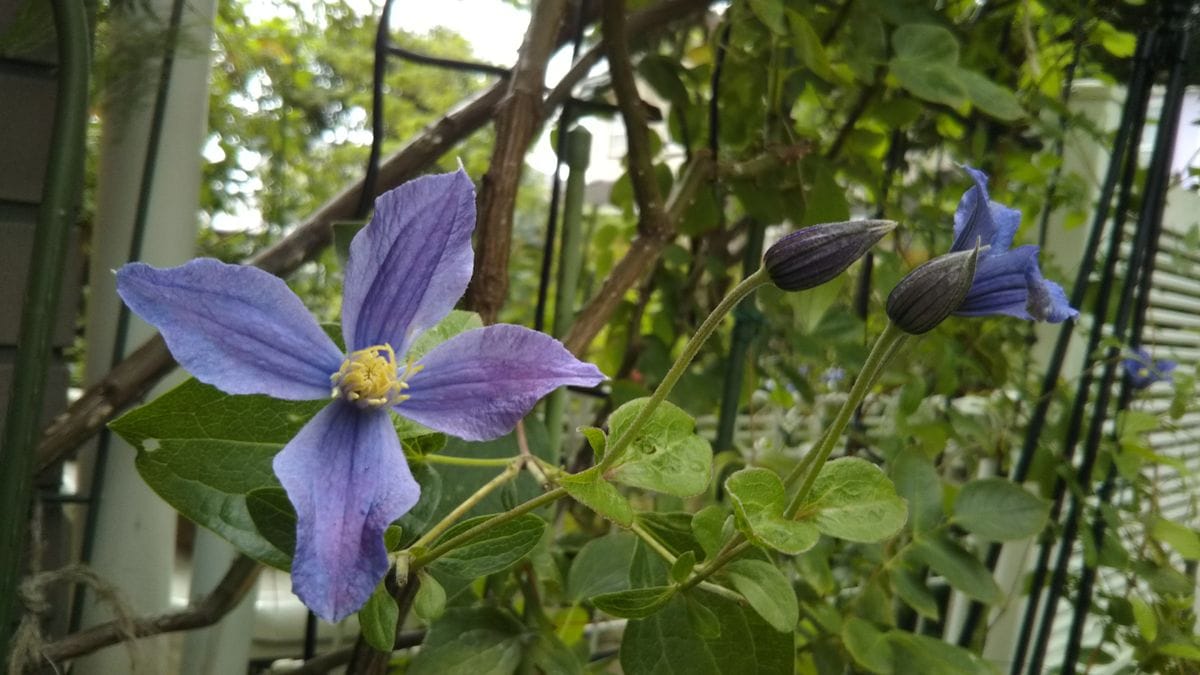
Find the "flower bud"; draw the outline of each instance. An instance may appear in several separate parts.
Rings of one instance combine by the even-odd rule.
[[[816,287],[834,278],[860,257],[881,238],[896,227],[896,222],[883,220],[860,220],[815,225],[790,233],[770,247],[764,256],[764,265],[773,283],[782,290],[795,291]]]
[[[915,268],[897,284],[889,295],[886,305],[886,311],[892,322],[905,332],[916,335],[925,333],[936,327],[962,304],[974,281],[976,265],[980,250],[978,246],[971,250],[950,253],[933,259]]]

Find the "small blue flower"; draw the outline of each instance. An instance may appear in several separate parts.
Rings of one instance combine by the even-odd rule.
[[[1174,360],[1164,359],[1154,360],[1145,349],[1140,347],[1131,351],[1132,355],[1123,360],[1122,364],[1133,387],[1138,390],[1145,389],[1157,382],[1169,382],[1173,380],[1172,372],[1176,369],[1178,364]]]
[[[117,272],[118,293],[132,310],[159,329],[176,360],[198,379],[231,394],[263,394],[286,400],[333,399],[275,456],[274,469],[298,514],[297,541],[292,570],[294,592],[321,618],[334,622],[361,608],[389,567],[382,534],[387,526],[415,506],[421,491],[410,471],[390,418],[390,410],[430,428],[469,440],[486,440],[508,433],[542,396],[563,385],[594,386],[605,378],[595,366],[578,360],[550,336],[513,325],[495,325],[460,333],[417,360],[401,360],[418,336],[444,318],[464,292],[473,270],[471,238],[476,219],[474,187],[462,170],[456,173],[418,178],[377,199],[373,219],[352,241],[345,279],[341,325],[349,353],[343,355],[282,280],[256,268],[198,259],[168,270],[137,263],[127,264]]]
[[[1037,257],[1040,247],[1028,245],[1011,248],[1021,217],[1019,211],[989,200],[986,174],[970,167],[963,166],[976,183],[964,193],[955,213],[952,252],[973,249],[977,243],[989,247],[980,251],[973,283],[964,300],[955,313],[962,316],[1006,315],[1027,320],[1036,320],[1057,323],[1078,316],[1078,311],[1070,306],[1066,295],[1061,286],[1044,278],[1040,270]]]
[[[842,368],[838,366],[832,366],[824,371],[821,376],[821,379],[828,388],[833,388],[846,377],[846,371]]]

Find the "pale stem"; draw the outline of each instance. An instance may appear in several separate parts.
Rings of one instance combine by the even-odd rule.
[[[410,548],[427,546],[465,514],[473,508],[495,489],[503,485],[516,476],[524,463],[523,459],[518,458],[515,462],[511,460],[506,469],[481,487],[455,508],[414,543]]]
[[[833,422],[822,438],[820,444],[811,452],[812,460],[805,459],[802,464],[806,465],[804,480],[783,514],[783,518],[793,518],[807,497],[820,470],[840,438],[855,410],[861,403],[889,360],[893,357],[908,336],[890,321],[877,339],[847,398],[839,410]],[[790,481],[798,478],[798,470],[788,477]]]
[[[452,550],[466,543],[487,531],[564,497],[568,494],[564,488],[557,488],[529,500],[509,511],[495,515],[482,523],[442,543],[425,553],[414,557],[411,569],[416,570],[428,564]],[[422,539],[432,540],[428,535]]]
[[[430,454],[410,458],[411,461],[427,463],[469,467],[506,467],[520,460],[520,457],[483,458],[464,457],[436,454]]]
[[[650,533],[636,522],[631,525],[630,529],[645,543],[672,566],[676,563],[677,557],[672,553]],[[699,588],[706,591],[742,605],[748,604],[746,599],[740,594],[735,591],[707,581],[699,581]]]

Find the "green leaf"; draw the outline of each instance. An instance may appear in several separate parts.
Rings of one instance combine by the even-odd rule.
[[[423,333],[414,341],[407,354],[402,357],[416,361],[443,342],[461,333],[483,327],[483,322],[477,313],[460,310],[453,310],[436,325]]]
[[[804,15],[794,10],[788,10],[787,17],[791,32],[791,40],[796,54],[800,61],[819,77],[829,82],[836,82],[840,79],[832,69],[827,53],[817,33]]]
[[[959,43],[954,34],[944,27],[930,24],[907,24],[898,27],[892,34],[892,44],[897,58],[918,61],[956,65],[959,58]]]
[[[432,574],[422,571],[419,575],[419,586],[413,602],[413,610],[416,616],[426,623],[432,623],[443,615],[446,605],[446,594],[444,589]]]
[[[620,658],[623,671],[630,674],[697,675],[716,675],[720,673],[754,673],[758,675],[791,675],[794,671],[795,650],[793,634],[775,631],[757,613],[734,602],[696,589],[695,593],[685,594],[709,609],[719,622],[718,638],[708,638],[712,627],[704,627],[705,617],[693,618],[686,598],[677,596],[648,618],[629,621],[622,639]],[[663,561],[640,542],[629,572],[633,584],[654,586],[667,583],[668,571]]]
[[[692,521],[692,515],[685,512],[655,512],[645,511],[636,513],[636,521],[651,533],[675,555],[681,555],[684,551],[691,550],[699,558],[704,552],[693,535],[691,527]]]
[[[421,649],[413,659],[406,672],[410,675],[442,675],[446,673],[485,673],[489,675],[504,675],[514,673],[521,662],[524,628],[519,621],[506,612],[491,608],[467,609],[455,608],[448,610],[442,618],[431,625]]]
[[[578,603],[591,596],[629,589],[629,569],[637,542],[636,537],[626,532],[615,531],[605,536],[591,540],[582,547],[572,562],[568,575],[567,590],[567,598],[573,602]]]
[[[111,423],[110,428],[139,450],[134,464],[145,482],[179,513],[226,539],[240,551],[261,562],[287,571],[291,555],[260,533],[246,503],[246,495],[260,488],[282,489],[272,470],[273,457],[326,402],[286,402],[263,396],[231,396],[191,378],[150,403],[133,410]],[[281,545],[286,544],[276,531],[272,531]],[[259,514],[265,517],[270,508]]]
[[[440,472],[431,464],[422,462],[410,462],[410,470],[421,489],[420,498],[415,506],[396,522],[403,530],[401,540],[402,544],[410,544],[418,539],[434,521],[439,509],[442,505],[443,483]]]
[[[295,551],[297,518],[294,508],[288,499],[285,490],[280,487],[255,488],[247,493],[245,499],[247,509],[256,528],[260,534],[279,550],[291,557]]]
[[[820,535],[817,527],[810,523],[782,518],[786,503],[785,489],[781,480],[773,471],[761,468],[746,468],[733,473],[726,479],[725,488],[734,508],[739,530],[756,543],[792,555],[800,554],[815,545]]]
[[[784,21],[784,6],[782,0],[749,0],[750,7],[754,13],[770,31],[780,36],[786,32],[786,27]]]
[[[1139,597],[1135,595],[1130,598],[1130,602],[1133,616],[1136,624],[1141,635],[1147,642],[1154,642],[1158,634],[1158,622],[1154,609]]]
[[[721,624],[719,619],[714,612],[694,597],[691,592],[686,592],[684,596],[689,622],[696,635],[706,640],[714,639],[720,636]]]
[[[381,582],[358,613],[358,618],[363,637],[372,647],[379,651],[391,652],[394,646],[397,626],[399,618],[399,611],[395,601]]]
[[[888,570],[894,592],[919,615],[936,622],[939,617],[939,606],[937,600],[922,580],[918,579],[914,572],[901,565],[895,565]]]
[[[465,579],[473,579],[504,570],[519,561],[537,545],[546,528],[546,522],[534,514],[525,514],[517,518],[496,526],[438,559],[432,564],[436,569]],[[450,539],[489,519],[492,516],[480,516],[459,523],[445,532],[440,539],[439,543]]]
[[[753,609],[769,624],[778,631],[790,633],[795,629],[799,611],[797,599],[790,583],[781,571],[774,565],[765,561],[749,559],[733,560],[725,566],[725,572],[735,589],[745,597]]]
[[[629,503],[612,484],[602,478],[596,466],[579,473],[562,476],[558,483],[575,499],[600,515],[626,527],[630,526],[634,519],[634,511]]]
[[[603,430],[592,426],[582,426],[577,429],[584,437],[593,451],[593,455],[597,461],[602,458],[606,450],[607,438]]]
[[[1195,560],[1200,559],[1200,538],[1194,530],[1183,525],[1160,517],[1154,520],[1150,534],[1157,540],[1167,543],[1184,558],[1188,560]]]
[[[702,548],[706,559],[711,559],[720,549],[724,543],[725,539],[724,527],[728,517],[724,509],[716,505],[710,505],[700,510],[692,517],[691,528],[693,535]]]
[[[959,68],[957,72],[957,77],[965,92],[968,99],[978,108],[985,113],[1003,121],[1014,121],[1025,116],[1025,111],[1014,93],[1008,89],[996,83],[979,73],[965,69]]]
[[[902,528],[907,517],[907,503],[896,494],[895,487],[881,469],[870,462],[854,457],[845,457],[828,462],[823,466],[814,483],[810,503],[804,507],[822,533],[845,540],[868,543],[878,542],[893,536]]]
[[[542,673],[557,675],[581,675],[585,672],[578,656],[570,649],[553,632],[539,632],[534,636],[533,641],[529,646],[527,656],[529,661]]]
[[[880,675],[890,675],[894,672],[892,664],[893,658],[891,647],[886,634],[878,630],[869,622],[857,617],[852,617],[843,623],[841,635],[847,650],[856,663],[871,672]]]
[[[936,103],[952,106],[959,106],[966,99],[966,90],[958,77],[960,70],[953,66],[906,59],[892,59],[889,63],[889,70],[903,88],[919,98]]]
[[[687,580],[691,573],[696,563],[696,557],[694,551],[688,550],[678,557],[672,565],[670,571],[671,580],[677,583],[681,583]]]
[[[790,675],[794,673],[795,653],[794,634],[775,631],[755,613],[729,600],[706,593],[698,593],[695,600],[709,612],[689,612],[687,599],[678,596],[651,617],[628,622],[621,644],[620,661],[623,672],[638,675],[718,675],[723,674]],[[718,621],[715,636],[710,637],[714,629],[708,624],[712,617]]]
[[[695,496],[707,487],[711,477],[712,452],[708,441],[694,433],[695,425],[694,419],[677,406],[664,401],[655,410],[628,447],[618,466],[611,471],[612,480],[644,489],[682,497]],[[626,403],[613,412],[609,420],[611,438],[620,438],[650,399],[642,398]]]
[[[637,64],[637,71],[644,81],[648,84],[665,100],[669,102],[674,106],[685,107],[689,104],[689,94],[680,77],[681,65],[679,61],[660,54],[648,54]]]
[[[1172,642],[1160,646],[1157,650],[1160,654],[1183,659],[1190,661],[1200,661],[1200,647],[1194,644],[1179,642]]]
[[[968,596],[988,604],[994,604],[1003,600],[1003,593],[994,580],[990,572],[976,557],[949,538],[942,536],[928,536],[916,540],[911,549],[909,555],[926,565],[945,578],[949,584]]]
[[[1006,541],[1020,539],[1032,536],[1043,530],[1048,520],[1049,504],[1016,484],[1001,478],[987,478],[970,481],[964,485],[955,500],[952,521],[983,539],[991,541]]]
[[[908,503],[908,521],[914,532],[919,533],[926,531],[939,523],[943,515],[942,484],[936,469],[932,463],[918,452],[911,450],[907,450],[898,454],[892,464],[891,476],[898,493]]]
[[[401,549],[404,535],[404,531],[402,527],[396,524],[391,524],[385,530],[384,535],[385,547],[390,552],[395,552]]]
[[[919,673],[923,675],[995,675],[995,670],[985,661],[971,652],[962,648],[932,637],[894,630],[887,633],[887,638],[892,647],[892,652],[895,656],[894,666],[897,673]]]
[[[595,607],[613,616],[624,618],[643,618],[649,616],[662,607],[675,596],[676,586],[653,586],[644,588],[638,588],[602,594],[591,597],[590,600]]]

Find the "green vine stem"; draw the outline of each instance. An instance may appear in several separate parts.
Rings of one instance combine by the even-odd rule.
[[[506,469],[484,485],[455,508],[417,540],[409,549],[427,546],[493,491],[514,478],[520,471],[524,463],[522,457],[515,460],[509,460]],[[489,521],[485,521],[481,525],[486,525]]]
[[[658,406],[665,400],[675,385],[685,372],[707,339],[715,330],[725,316],[743,299],[759,287],[771,281],[764,267],[760,269],[733,288],[708,316],[690,339],[646,404],[623,434],[612,443],[598,465],[600,473],[604,472],[619,460],[641,428],[649,419]]]
[[[430,454],[412,458],[411,461],[433,464],[439,464],[468,467],[506,467],[517,461],[521,461],[521,457],[481,458],[466,457],[436,454]]]
[[[799,489],[793,496],[783,514],[783,518],[793,518],[805,501],[822,466],[828,458],[851,418],[854,411],[862,401],[884,368],[909,336],[890,321],[877,339],[847,398],[816,448],[810,452],[811,461],[806,457],[788,477],[786,485],[790,486],[801,474],[800,468],[804,466],[804,479]]]
[[[498,514],[474,527],[423,553],[414,556],[412,563],[413,571],[425,566],[458,547],[470,541],[491,529],[567,496],[567,491],[560,487],[529,500],[506,512]],[[423,539],[432,540],[427,534]]]

